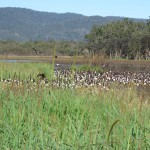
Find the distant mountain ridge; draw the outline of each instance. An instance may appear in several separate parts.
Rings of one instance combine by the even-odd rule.
[[[76,40],[74,41],[84,40],[84,38],[85,34],[89,33],[93,25],[102,25],[115,21],[125,19],[122,17],[116,17],[110,16],[106,17],[96,16],[85,16],[80,14],[70,13],[63,13],[63,14],[47,12],[36,11],[34,10],[23,8],[6,7],[4,8],[0,8],[0,40],[10,40],[21,41],[25,41],[46,40],[44,41],[53,40]],[[144,21],[144,19],[136,19],[134,20],[140,21]]]

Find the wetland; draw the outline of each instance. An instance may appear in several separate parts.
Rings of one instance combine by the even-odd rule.
[[[29,56],[28,59],[20,60],[13,58],[0,62],[0,74],[1,78],[0,85],[0,129],[1,149],[75,149],[149,149],[150,125],[149,119],[150,113],[149,111],[150,99],[149,91],[150,87],[150,78],[149,61],[106,60],[101,60],[97,67],[93,62],[81,59],[73,58],[58,58],[54,60],[48,56],[47,59],[41,57],[32,59]],[[106,63],[110,63],[106,67],[102,68]],[[124,69],[122,65],[128,65],[124,67]]]

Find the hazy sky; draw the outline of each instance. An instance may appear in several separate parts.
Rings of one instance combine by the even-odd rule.
[[[29,8],[34,10],[50,12],[62,13],[69,12],[81,14],[88,16],[96,15],[103,16],[119,16],[124,17],[141,18],[148,19],[150,15],[150,0],[0,0],[0,7],[14,7]]]

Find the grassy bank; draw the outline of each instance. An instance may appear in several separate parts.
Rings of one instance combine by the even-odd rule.
[[[48,78],[48,80],[51,76],[52,65],[50,65],[46,63],[6,63],[1,62],[0,65],[0,76],[2,80],[3,78],[7,79],[9,78],[14,79],[12,78],[20,80],[26,79],[32,77],[30,78],[35,78],[36,80],[37,74],[42,73],[44,73]]]
[[[123,87],[113,86],[109,91],[96,89],[59,89],[47,88],[37,85],[36,90],[28,90],[28,85],[25,84],[17,87],[12,83],[6,85],[0,84],[0,149],[110,149],[129,149],[127,150],[141,149],[141,150],[150,148],[150,123],[149,118],[150,114],[149,109],[149,104],[146,104],[146,100],[142,96],[138,96],[136,89],[132,86],[127,86]],[[8,69],[10,76],[14,76],[14,72],[16,72],[16,77],[20,78],[20,79],[28,77],[30,74],[34,76],[41,72],[47,73],[47,75],[50,75],[51,69],[48,64],[17,64],[5,63],[1,65],[1,76],[7,76]]]

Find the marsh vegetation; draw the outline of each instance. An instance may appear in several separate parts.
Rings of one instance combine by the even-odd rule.
[[[79,77],[86,75],[87,70],[83,70],[84,67],[79,70],[72,69],[70,75],[67,71],[66,75],[64,70],[59,71],[54,69],[53,66],[47,63],[6,63],[0,62],[0,77],[1,75],[0,89],[0,149],[141,149],[141,150],[150,148],[150,120],[149,122],[150,113],[149,109],[150,103],[149,88],[150,90],[150,82],[149,73],[146,73],[147,84],[144,84],[144,80],[137,85],[132,82],[127,83],[127,84],[115,82],[110,84],[109,88],[105,88],[103,84],[98,86],[96,85],[70,87],[57,86],[59,87],[52,86],[52,83],[56,83],[60,80],[57,75],[62,75],[62,80],[68,84],[71,84],[72,79],[67,80],[68,77],[73,78],[76,72],[76,71],[80,72]],[[104,82],[105,77],[108,77],[105,72],[99,72],[98,69],[95,73],[99,73],[101,77],[105,75],[101,82]],[[93,70],[89,72],[93,75]],[[44,74],[46,76],[40,76],[40,74]]]

